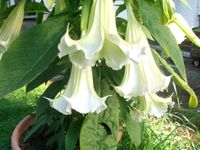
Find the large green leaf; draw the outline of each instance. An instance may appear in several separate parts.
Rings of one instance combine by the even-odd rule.
[[[0,28],[1,28],[4,22],[3,19],[0,19]]]
[[[128,133],[131,140],[137,148],[138,147],[139,147],[141,143],[142,137],[142,130],[141,123],[136,121],[135,119],[134,121],[132,117],[131,117],[129,108],[126,106],[128,106],[127,102],[123,99],[119,99],[120,109],[120,116],[122,121],[124,122],[126,130],[127,130],[127,134]]]
[[[4,54],[0,62],[0,98],[12,91],[23,86],[32,80],[40,73],[47,68],[50,63],[56,58],[58,51],[57,47],[61,37],[64,33],[66,28],[66,20],[63,18],[55,18],[57,19],[52,19],[34,27],[31,29],[21,34],[21,36],[12,43],[8,49]]]
[[[172,78],[177,85],[181,88],[186,91],[190,94],[189,105],[192,108],[196,108],[198,105],[198,99],[195,93],[190,87],[187,82],[184,81],[173,69],[158,53],[155,50],[153,51],[155,55],[164,66],[168,71],[169,72],[172,74]]]
[[[154,5],[150,3],[145,0],[137,0],[139,4],[140,8],[139,11],[140,17],[141,17],[144,24],[158,42],[162,47],[166,54],[168,54],[175,64],[179,71],[182,77],[186,80],[186,73],[183,59],[182,54],[179,48],[173,35],[167,26],[163,25],[161,25],[159,12],[155,6],[156,5]]]
[[[70,61],[64,62],[57,62],[58,60],[56,59],[53,63],[49,65],[47,69],[45,70],[32,81],[26,86],[26,92],[28,92],[34,89],[44,83],[45,83],[50,80],[57,75],[58,75],[64,70],[66,70],[72,65],[68,62]]]
[[[82,118],[78,118],[78,119],[71,122],[69,129],[67,132],[66,136],[65,137],[65,150],[74,150],[76,146],[77,142],[79,138],[81,127],[81,126],[83,122],[83,118],[81,117]]]
[[[107,83],[104,83],[103,87],[101,84],[102,93],[105,95],[112,94],[112,97],[108,98],[107,100],[107,104],[108,108],[103,112],[99,114],[88,114],[85,119],[81,129],[80,138],[80,144],[81,150],[115,150],[117,147],[118,141],[119,121],[119,106],[117,98],[114,92],[111,92],[109,88]]]

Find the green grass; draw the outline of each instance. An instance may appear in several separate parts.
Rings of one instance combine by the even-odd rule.
[[[25,88],[22,88],[8,95],[2,99],[0,101],[0,150],[10,150],[10,140],[12,132],[17,123],[27,115],[35,111],[37,100],[39,96],[42,92],[43,91],[43,87],[40,87],[38,88],[27,94],[26,95]]]
[[[133,143],[131,142],[129,137],[127,133],[124,134],[121,142],[119,146],[118,150],[199,150],[200,148],[200,135],[196,128],[190,121],[183,117],[176,116],[171,114],[167,114],[162,118],[157,118],[151,117],[146,119],[143,131],[143,137],[141,146],[137,149],[135,148]]]
[[[179,108],[181,109],[178,109],[174,112],[179,115],[183,115],[189,119],[190,121],[191,122],[197,126],[197,128],[198,126],[200,131],[200,112],[198,112],[195,110],[187,108],[188,109],[184,108]]]

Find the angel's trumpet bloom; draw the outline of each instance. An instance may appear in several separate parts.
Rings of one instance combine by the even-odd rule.
[[[87,67],[83,69],[79,69],[79,68],[73,65],[68,85],[63,95],[54,100],[48,99],[50,102],[51,107],[64,114],[67,115],[71,114],[71,109],[73,109],[83,114],[90,113],[95,113],[93,112],[99,113],[105,109],[107,108],[105,101],[106,100],[108,96],[102,97],[102,98],[97,95],[93,86],[92,70],[91,67]]]
[[[10,43],[16,39],[19,36],[21,29],[23,21],[24,13],[24,8],[26,0],[21,0],[9,15],[2,27],[1,26],[0,33],[0,54],[4,53],[7,49]]]
[[[152,116],[160,117],[164,115],[167,111],[168,110],[168,106],[173,106],[174,102],[173,104],[171,96],[166,98],[160,97],[156,94],[152,94],[146,93],[144,97],[140,99],[141,103],[141,108],[145,114],[154,115]]]
[[[92,5],[90,14],[89,19],[88,27],[86,31],[85,30],[80,34],[82,34],[80,39],[78,40],[74,40],[70,38],[69,31],[70,30],[69,25],[66,32],[66,33],[62,38],[60,43],[58,47],[60,51],[59,56],[60,57],[62,57],[69,54],[71,62],[76,65],[80,68],[86,67],[88,64],[93,65],[97,61],[95,60],[91,62],[91,58],[92,60],[96,54],[100,51],[103,45],[104,37],[103,29],[101,21],[101,17],[102,11],[101,6],[102,1],[100,0],[93,0],[93,4]],[[82,16],[82,19],[86,19],[86,18]],[[75,59],[79,57],[82,59]]]
[[[88,29],[82,30],[82,34],[80,40],[74,40],[70,38],[69,31],[69,25],[66,33],[62,38],[60,43],[58,47],[60,51],[59,58],[69,54],[70,59],[72,63],[76,65],[80,68],[84,68],[88,65],[92,66],[95,64],[96,60],[103,57],[106,61],[106,64],[116,70],[122,68],[122,66],[126,64],[130,56],[130,52],[131,52],[134,46],[122,39],[119,35],[117,31],[115,17],[114,5],[112,0],[93,0],[89,20]],[[131,55],[132,59],[137,59],[137,56],[141,53],[138,51],[136,51]],[[83,16],[82,19],[86,19]],[[79,57],[81,59],[76,59]]]
[[[144,54],[142,56],[141,54],[141,59],[139,63],[134,63],[136,62],[130,61],[125,67],[125,72],[124,77],[121,84],[118,86],[114,87],[115,89],[120,95],[121,96],[125,98],[130,98],[134,96],[143,96],[146,92],[151,93],[156,93],[156,92],[167,88],[170,81],[170,77],[167,77],[162,74],[156,64],[153,57],[147,40],[144,33],[143,32],[141,26],[137,21],[132,11],[131,5],[127,5],[128,19],[128,24],[126,36],[126,40],[130,43],[135,43],[135,45],[137,45],[134,50],[137,51],[141,48]]]

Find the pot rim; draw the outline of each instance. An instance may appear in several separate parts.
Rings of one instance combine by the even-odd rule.
[[[12,150],[21,150],[20,146],[19,148],[19,143],[20,139],[23,134],[28,128],[34,124],[35,120],[35,116],[33,115],[27,115],[26,117],[19,122],[15,128],[12,133],[11,140],[11,146]]]

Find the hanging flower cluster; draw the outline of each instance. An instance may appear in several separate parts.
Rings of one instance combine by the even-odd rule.
[[[168,87],[170,81],[170,77],[163,74],[158,67],[154,59],[149,44],[140,24],[136,19],[130,2],[126,1],[126,7],[128,18],[126,35],[124,40],[118,33],[116,25],[114,5],[112,0],[93,0],[90,13],[88,20],[88,26],[86,29],[82,29],[81,34],[81,38],[78,40],[73,40],[70,36],[70,26],[68,25],[66,33],[61,39],[59,46],[58,44],[59,52],[58,56],[61,57],[68,55],[72,64],[72,68],[70,78],[67,87],[62,95],[54,100],[47,98],[50,102],[51,107],[66,115],[70,115],[72,109],[84,114],[94,112],[99,113],[106,109],[105,101],[110,96],[100,97],[95,91],[93,81],[92,68],[95,64],[97,60],[104,59],[107,66],[112,68],[114,70],[118,70],[125,66],[125,71],[123,79],[120,85],[114,86],[114,90],[122,97],[126,100],[129,100],[133,97],[140,97],[144,99],[146,104],[145,109],[145,114],[154,115],[160,117],[166,112],[169,104],[171,104],[171,97],[165,98],[159,97],[156,93],[165,89]]]

